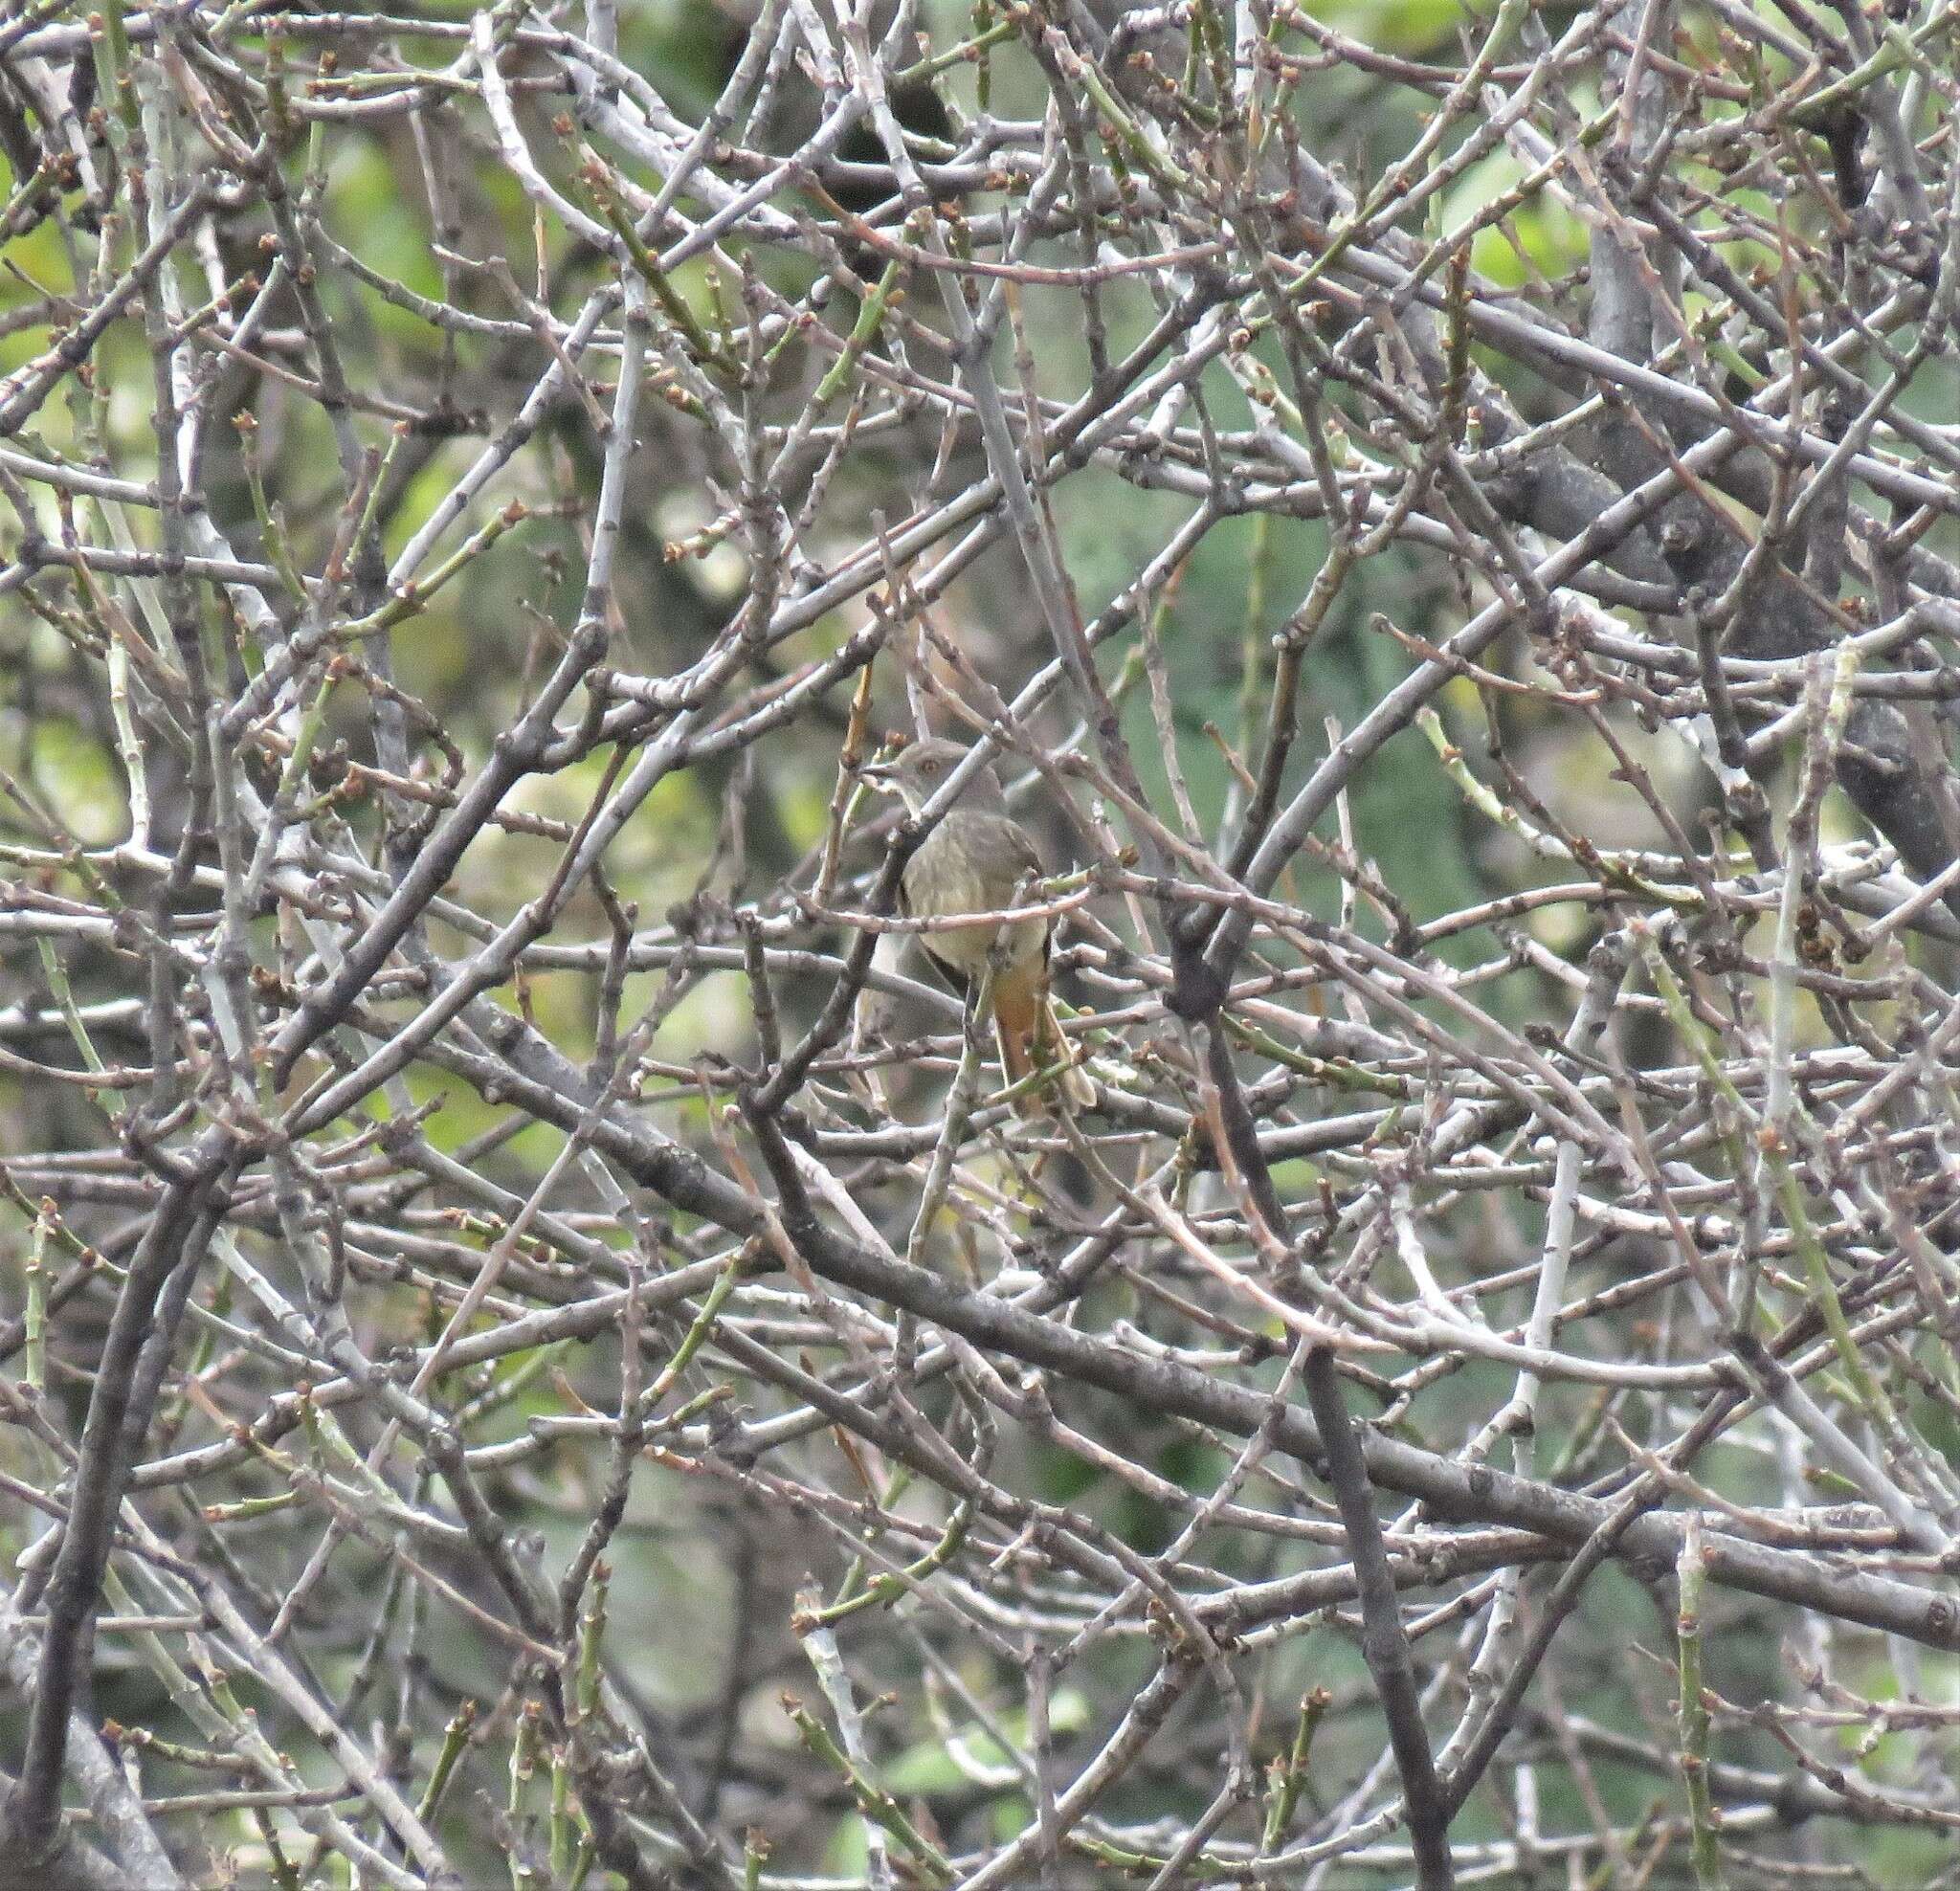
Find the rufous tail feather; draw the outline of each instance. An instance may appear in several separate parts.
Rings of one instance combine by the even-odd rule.
[[[992,994],[993,1019],[1004,1077],[1010,1088],[1019,1083],[1038,1068],[1058,1064],[1064,1066],[1056,1083],[1072,1108],[1086,1108],[1094,1102],[1094,1088],[1087,1075],[1073,1064],[1071,1050],[1051,1002],[1038,967],[1019,972],[1008,971],[996,977]],[[1052,1108],[1052,1098],[1045,1086],[1021,1094],[1013,1100],[1016,1112],[1024,1117],[1038,1117]]]

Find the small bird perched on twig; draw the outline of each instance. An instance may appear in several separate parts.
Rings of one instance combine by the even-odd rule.
[[[1096,1098],[1092,1081],[1076,1064],[1051,1001],[1049,965],[1053,922],[1046,916],[1018,920],[1005,926],[986,923],[924,932],[919,940],[927,956],[955,988],[971,993],[991,964],[991,1005],[1003,1073],[1011,1088],[1043,1066],[1060,1064],[1059,1093],[1074,1109],[1088,1108]],[[1011,908],[1043,872],[1032,836],[1010,815],[999,781],[991,765],[981,767],[906,863],[901,884],[901,910],[912,919],[1000,911]],[[960,744],[937,737],[913,742],[890,761],[864,765],[858,772],[881,791],[898,793],[915,818],[967,755]],[[1015,1097],[1015,1109],[1024,1116],[1042,1114],[1048,1100],[1037,1089]]]

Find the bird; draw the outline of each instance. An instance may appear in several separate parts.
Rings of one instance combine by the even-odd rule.
[[[1059,1095],[1075,1109],[1088,1108],[1095,1101],[1095,1085],[1075,1061],[1052,1004],[1049,969],[1053,923],[1046,916],[921,933],[920,946],[951,986],[971,997],[991,964],[994,967],[989,995],[1002,1071],[1011,1088],[1039,1068],[1059,1063]],[[937,822],[906,862],[900,888],[900,910],[909,918],[999,911],[1011,907],[1044,869],[1030,834],[1010,814],[998,777],[990,763],[973,771],[954,805]],[[861,765],[858,771],[877,790],[900,796],[914,818],[968,755],[964,745],[944,737],[913,741],[890,760]],[[1016,1112],[1029,1118],[1045,1113],[1050,1100],[1038,1089],[1014,1098]]]

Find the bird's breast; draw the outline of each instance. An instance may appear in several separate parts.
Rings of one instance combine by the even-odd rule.
[[[1011,904],[1022,876],[989,857],[990,849],[967,843],[950,816],[929,834],[906,865],[903,881],[906,909],[915,917],[999,910]],[[970,976],[985,969],[1000,927],[991,924],[929,932],[922,941],[934,955]],[[1042,920],[1026,920],[1012,925],[1006,957],[1009,965],[1021,965],[1043,954],[1049,925]]]

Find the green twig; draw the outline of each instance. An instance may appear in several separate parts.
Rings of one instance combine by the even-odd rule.
[[[1268,1767],[1267,1813],[1260,1844],[1261,1856],[1278,1850],[1291,1822],[1305,1782],[1312,1742],[1316,1728],[1333,1700],[1330,1691],[1318,1685],[1303,1698],[1291,1750],[1275,1758]]]
[[[1681,1760],[1692,1831],[1691,1857],[1699,1891],[1720,1891],[1724,1881],[1708,1777],[1708,1743],[1711,1717],[1704,1696],[1701,1678],[1701,1606],[1705,1565],[1699,1524],[1691,1515],[1686,1522],[1677,1564],[1679,1593],[1678,1646]]]

